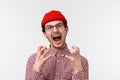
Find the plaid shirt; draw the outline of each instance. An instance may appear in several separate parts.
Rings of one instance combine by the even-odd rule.
[[[67,47],[66,47],[62,50],[57,52],[53,50],[50,48],[49,47],[50,53],[50,54],[54,55],[48,59],[44,65],[41,72],[35,72],[33,69],[33,65],[35,61],[36,54],[31,55],[28,60],[26,68],[26,73],[25,80],[88,80],[88,62],[86,58],[82,56],[81,57],[82,64],[83,70],[80,72],[76,74],[72,74],[73,70],[69,60],[63,56],[68,55],[70,55],[70,53]]]

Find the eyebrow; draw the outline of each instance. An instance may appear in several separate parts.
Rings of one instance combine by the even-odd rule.
[[[45,25],[48,26],[54,26],[58,24],[65,24],[61,22],[59,23],[58,23],[54,25]]]

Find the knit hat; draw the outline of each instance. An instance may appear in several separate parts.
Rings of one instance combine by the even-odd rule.
[[[57,20],[61,20],[65,23],[67,24],[67,21],[63,14],[59,11],[54,10],[50,10],[52,11],[46,13],[43,18],[41,22],[41,26],[44,27],[46,23],[52,21]]]

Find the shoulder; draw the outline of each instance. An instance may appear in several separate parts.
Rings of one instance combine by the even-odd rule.
[[[29,57],[27,62],[34,62],[35,61],[36,53],[34,53],[30,56]]]
[[[81,57],[82,64],[89,66],[88,65],[88,61],[86,57],[82,56]]]
[[[89,76],[89,66],[87,58],[83,56],[81,56],[82,65],[84,74],[84,78],[88,80]]]

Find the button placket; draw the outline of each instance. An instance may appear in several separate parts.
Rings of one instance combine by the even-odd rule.
[[[56,61],[58,64],[60,60],[58,59]]]
[[[60,79],[61,75],[61,69],[60,65],[61,67],[60,60],[60,54],[58,53],[56,53],[56,58],[55,71],[55,77],[56,79]]]

